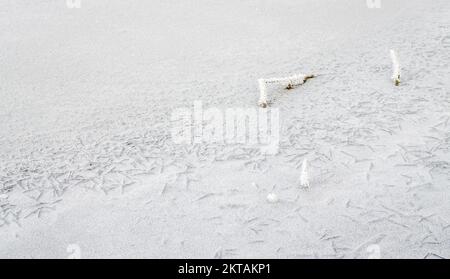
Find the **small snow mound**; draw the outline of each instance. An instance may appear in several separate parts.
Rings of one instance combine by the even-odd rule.
[[[267,195],[266,200],[270,203],[275,203],[279,202],[279,199],[277,195],[273,193],[271,193]]]

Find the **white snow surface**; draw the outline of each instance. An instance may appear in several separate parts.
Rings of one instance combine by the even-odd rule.
[[[399,0],[381,1],[381,8],[368,8],[365,0],[133,0],[81,0],[81,8],[68,9],[65,0],[1,0],[0,8],[0,258],[68,258],[73,247],[78,247],[82,258],[242,258],[369,258],[372,245],[378,245],[381,258],[450,258],[450,2],[446,0]],[[257,79],[261,77],[284,76],[299,72],[319,75],[296,89],[270,88],[270,106],[280,110],[281,134],[279,153],[275,155],[262,154],[260,150],[238,146],[205,144],[177,145],[171,141],[171,112],[178,107],[188,107],[200,99],[206,108],[256,107],[259,95]],[[392,83],[389,49],[397,50],[402,67],[402,83],[396,88]],[[308,158],[309,189],[297,186],[304,158]],[[278,202],[267,202],[269,193]]]

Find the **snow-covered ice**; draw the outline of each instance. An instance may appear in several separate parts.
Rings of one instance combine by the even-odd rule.
[[[363,0],[155,0],[149,1],[81,0],[79,6],[68,6],[66,0],[1,0],[0,8],[0,258],[215,258],[450,258],[450,2],[446,0],[382,0],[379,8]],[[290,91],[276,85],[268,87],[270,108],[278,109],[281,125],[278,152],[263,152],[260,147],[208,143],[176,144],[171,139],[171,113],[179,107],[190,107],[199,100],[205,108],[258,108],[259,90],[257,80],[262,77],[286,77],[294,73],[312,73],[318,77]],[[401,84],[396,87],[390,78],[392,73],[391,49],[396,50],[401,67]],[[309,190],[298,186],[305,157],[308,161]]]

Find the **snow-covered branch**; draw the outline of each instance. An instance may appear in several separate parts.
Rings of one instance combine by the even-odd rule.
[[[307,80],[316,77],[313,75],[296,74],[288,77],[281,78],[259,79],[258,78],[258,83],[260,91],[260,98],[258,104],[263,108],[267,107],[267,84],[271,84],[276,83],[282,84],[287,87],[285,88],[288,89],[292,89],[296,86],[298,86],[304,84]]]

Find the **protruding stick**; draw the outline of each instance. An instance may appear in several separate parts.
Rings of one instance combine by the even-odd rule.
[[[258,104],[262,107],[265,108],[267,107],[267,92],[266,83],[264,79],[259,79],[258,81],[260,93],[260,96]]]
[[[306,157],[303,161],[302,166],[301,174],[300,179],[300,186],[310,188],[309,176],[307,168],[308,168],[308,165]]]
[[[392,61],[393,67],[393,71],[392,78],[395,84],[395,86],[399,86],[400,84],[400,79],[401,75],[400,71],[400,67],[397,55],[395,51],[394,50],[390,50],[390,53]]]

